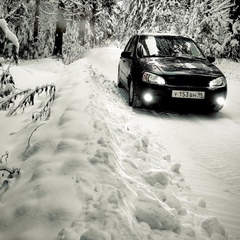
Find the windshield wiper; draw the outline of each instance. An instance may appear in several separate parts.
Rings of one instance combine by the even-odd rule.
[[[195,59],[199,60],[203,60],[206,58],[202,57],[198,57],[188,54],[178,54],[174,55],[174,57],[179,58],[184,58],[186,59],[197,60]]]
[[[205,59],[204,57],[195,57],[193,56],[194,59],[202,60],[206,60]]]
[[[152,54],[150,55],[146,55],[142,56],[145,58],[152,57],[160,57],[165,58],[169,57],[173,57],[175,56],[166,55]]]

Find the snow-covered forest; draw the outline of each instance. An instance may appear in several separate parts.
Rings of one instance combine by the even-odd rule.
[[[203,48],[207,54],[236,60],[240,58],[240,0],[161,0],[157,1],[151,0],[93,0],[89,1],[83,0],[63,0],[64,8],[64,17],[67,23],[66,32],[63,36],[63,53],[65,56],[65,62],[69,63],[83,56],[88,49],[94,46],[100,46],[110,41],[117,41],[121,44],[125,42],[129,36],[137,32],[147,31],[170,32],[189,36],[196,40]],[[20,45],[19,52],[19,57],[25,59],[33,59],[47,57],[52,55],[54,46],[54,37],[58,12],[59,0],[2,0],[0,4],[0,18],[5,19],[11,31],[16,35],[19,40]]]
[[[0,240],[161,240],[240,240],[240,175],[239,164],[240,148],[239,144],[240,132],[239,92],[240,88],[240,0],[42,0],[0,0],[0,7]],[[117,87],[117,71],[120,55],[127,40],[136,32],[168,32],[191,37],[201,46],[205,53],[216,57],[215,63],[224,73],[228,82],[228,99],[223,111],[208,115],[189,113],[167,112],[150,109],[133,109],[128,106],[128,96],[124,90]],[[56,53],[57,32],[59,28],[63,38],[62,49]]]

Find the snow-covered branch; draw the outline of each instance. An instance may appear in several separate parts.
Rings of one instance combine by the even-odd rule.
[[[40,127],[46,123],[44,123],[39,125],[32,131],[32,132],[29,137],[28,142],[26,149],[28,149],[30,146],[31,137],[32,137],[34,132]]]
[[[28,90],[30,89],[21,92],[11,97],[3,103],[2,104],[5,108],[9,107],[10,105],[13,101],[13,99],[16,99],[16,96],[26,93],[26,94],[22,100],[20,101],[18,105],[10,110],[10,115],[12,115],[20,108],[24,109],[28,104],[30,105],[34,105],[34,98],[37,93],[39,95],[44,92],[50,95],[50,99],[47,102],[43,109],[39,114],[33,113],[32,119],[38,120],[37,119],[40,117],[45,113],[50,111],[50,104],[55,98],[55,96],[56,88],[54,84],[47,84],[40,87],[36,87],[36,89],[34,90]]]
[[[20,102],[15,108],[11,109],[10,114],[11,115],[12,115],[16,112],[18,108],[23,108],[24,111],[24,108],[28,105],[26,104],[33,105],[34,105],[34,97],[35,93],[32,89]]]
[[[18,11],[18,9],[22,6],[23,0],[21,0],[17,6],[4,17],[7,18],[13,15],[14,15],[14,13]]]
[[[40,112],[38,111],[34,112],[32,115],[32,119],[37,121],[38,119],[42,119],[43,116],[45,116],[49,117],[51,112],[51,108],[50,107],[52,102],[54,101],[55,97],[55,93],[56,89],[54,85],[51,85],[50,88],[49,92],[50,96],[50,98],[47,102],[43,108]],[[47,87],[49,87],[48,85]]]
[[[18,168],[10,168],[5,164],[1,164],[0,167],[0,171],[7,171],[9,174],[8,178],[14,177],[13,176],[16,172],[19,176],[20,169]]]
[[[33,91],[30,89],[25,89],[27,90],[23,90],[19,92],[15,93],[14,94],[10,96],[6,99],[0,103],[0,110],[5,110],[9,108],[12,103],[13,105],[14,100],[16,100],[18,96],[20,96],[24,95],[24,96],[30,93],[31,92]]]
[[[18,54],[19,48],[19,44],[18,39],[15,34],[13,34],[10,30],[7,25],[7,23],[4,19],[0,19],[0,27],[4,33],[7,39],[11,41],[14,45],[16,47],[16,51]]]

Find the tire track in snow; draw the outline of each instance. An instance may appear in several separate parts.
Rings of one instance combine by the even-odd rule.
[[[165,113],[153,112],[141,113],[140,119],[143,125],[150,126],[156,126],[156,122],[160,127],[151,130],[158,132],[163,140],[163,144],[171,154],[172,158],[180,162],[187,182],[191,187],[192,191],[196,197],[201,196],[206,200],[210,210],[222,220],[226,226],[232,238],[236,239],[240,238],[240,234],[239,229],[240,221],[239,217],[240,213],[239,206],[240,199],[239,192],[239,173],[238,160],[240,155],[239,146],[239,140],[240,133],[238,124],[228,119],[225,119],[222,113],[208,116],[189,114],[185,115],[167,112]]]

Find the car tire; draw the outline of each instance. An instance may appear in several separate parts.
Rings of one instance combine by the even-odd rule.
[[[135,85],[133,81],[130,81],[129,88],[129,105],[134,108],[140,108],[142,106],[142,102],[139,98],[135,90]]]
[[[117,83],[117,87],[119,88],[123,88],[123,84],[121,83],[121,79],[119,71],[119,70],[118,68],[118,72]]]

